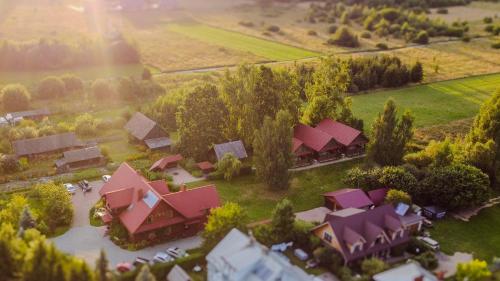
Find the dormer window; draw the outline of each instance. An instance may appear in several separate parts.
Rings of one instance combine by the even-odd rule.
[[[351,254],[357,251],[362,251],[363,247],[363,243],[360,241],[358,242],[357,242],[351,245],[349,245],[349,249],[351,253]]]

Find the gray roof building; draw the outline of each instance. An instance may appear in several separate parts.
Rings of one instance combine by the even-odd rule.
[[[284,280],[291,281],[310,281],[314,280],[314,276],[309,275],[298,267],[290,263],[287,257],[279,253],[271,251],[266,247],[258,243],[255,239],[244,234],[236,229],[232,229],[207,256],[207,276],[209,281],[248,281],[246,280],[259,281]]]
[[[60,166],[73,163],[90,160],[103,158],[103,156],[100,151],[99,147],[96,146],[80,149],[63,152],[63,158],[60,159],[56,161],[56,166]]]
[[[232,153],[236,158],[241,159],[247,158],[248,156],[244,146],[241,140],[236,140],[238,141],[227,142],[229,143],[215,144],[214,149],[215,153],[218,160],[221,160],[225,154],[230,153]]]
[[[128,122],[125,126],[125,129],[134,137],[138,140],[144,142],[151,149],[155,149],[170,146],[171,142],[167,135],[156,122],[152,120],[140,112],[136,112]]]
[[[42,118],[51,114],[51,112],[46,108],[42,108],[44,109],[40,109],[25,111],[7,113],[5,117],[6,117],[6,119],[10,121],[13,120],[20,118]]]
[[[71,133],[66,133],[47,136],[36,138],[19,140],[13,142],[13,146],[15,153],[18,157],[26,156],[30,156],[40,154],[48,153],[80,147],[84,147],[84,143],[78,139],[75,133],[69,132]]]

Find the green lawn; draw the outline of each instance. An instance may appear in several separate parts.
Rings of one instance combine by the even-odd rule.
[[[169,24],[166,28],[170,31],[176,32],[201,41],[217,45],[228,48],[252,53],[259,56],[272,60],[290,60],[318,56],[319,54],[315,52],[267,40],[262,39],[236,32],[229,31],[200,24]]]
[[[246,208],[250,221],[254,222],[269,218],[277,202],[284,198],[288,198],[293,204],[295,211],[302,211],[321,206],[323,205],[323,193],[338,189],[343,187],[342,180],[345,171],[350,168],[361,163],[362,159],[357,161],[346,162],[305,171],[297,172],[293,174],[291,182],[291,188],[285,192],[270,191],[263,183],[259,181],[253,176],[245,176],[239,177],[230,182],[221,180],[212,182],[216,185],[219,194],[223,202],[235,202]],[[200,186],[212,183],[208,181],[192,183],[191,186]]]
[[[386,90],[353,97],[353,110],[355,115],[365,121],[365,129],[369,130],[373,121],[377,114],[383,110],[383,106],[387,99],[394,98],[401,114],[406,109],[411,110],[416,118],[416,123],[417,127],[423,127],[440,124],[444,124],[456,120],[472,117],[477,114],[479,108],[482,102],[490,96],[496,89],[500,89],[500,74],[492,74],[448,81],[440,82],[394,90]]]
[[[500,256],[500,205],[495,206],[481,211],[479,215],[472,218],[470,222],[464,222],[450,218],[443,221],[435,223],[435,227],[431,232],[432,237],[439,241],[442,249],[446,254],[451,254],[456,251],[473,253],[475,257],[491,262],[491,258]]]

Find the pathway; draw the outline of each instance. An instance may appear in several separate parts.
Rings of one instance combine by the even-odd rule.
[[[289,171],[293,172],[300,171],[308,170],[320,167],[325,166],[336,164],[353,160],[365,157],[366,155],[364,154],[362,155],[357,156],[353,157],[345,157],[341,159],[327,162],[318,162],[311,165],[306,166],[302,167],[289,169]]]

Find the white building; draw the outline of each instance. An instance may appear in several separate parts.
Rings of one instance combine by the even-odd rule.
[[[291,264],[287,257],[279,253],[271,251],[266,247],[258,243],[253,237],[249,237],[236,229],[232,229],[226,236],[206,257],[207,263],[208,281],[275,281],[279,280],[294,281],[312,281],[316,278],[308,274],[298,267]]]
[[[412,262],[400,266],[377,274],[373,276],[373,281],[396,281],[394,280],[403,281],[438,281],[438,278],[430,272],[423,268],[416,262]]]

